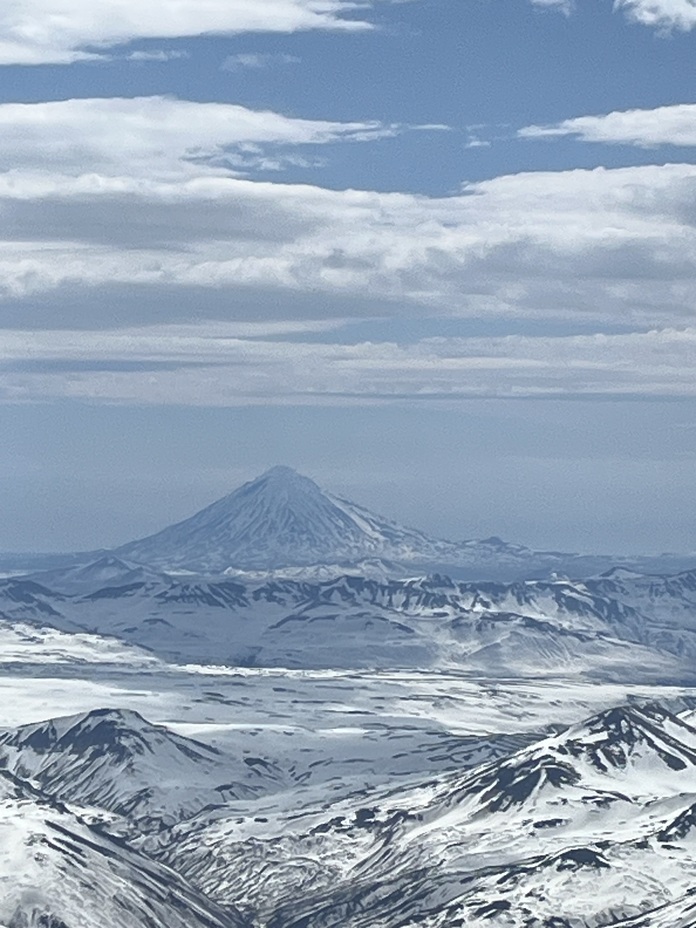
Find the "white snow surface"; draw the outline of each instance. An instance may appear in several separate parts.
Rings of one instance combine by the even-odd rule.
[[[39,919],[49,912],[70,928],[139,928],[146,923],[138,906],[150,906],[156,928],[213,925],[223,906],[228,926],[243,922],[251,928],[439,926],[526,925],[525,905],[541,923],[560,911],[573,927],[598,928],[615,912],[618,925],[653,906],[680,913],[696,874],[689,812],[696,802],[696,732],[686,723],[696,704],[691,689],[563,681],[481,681],[448,672],[226,669],[66,662],[50,669],[65,677],[35,676],[32,689],[55,695],[61,686],[84,704],[83,713],[33,723],[36,703],[23,667],[5,668],[2,684],[17,723],[0,735],[0,761],[6,777],[20,777],[31,795],[55,811],[73,835],[66,848],[30,805],[11,806],[12,836],[0,848],[20,847],[20,859],[0,850],[0,924],[45,926]],[[161,881],[174,879],[187,904],[175,918],[163,907]],[[126,840],[130,848],[103,874],[103,848],[111,848],[108,832]],[[105,894],[129,900],[126,914],[115,911]],[[493,902],[512,906],[491,920],[484,913]],[[107,692],[130,709],[99,707]],[[39,903],[28,905],[27,885],[40,887]],[[572,726],[568,731],[543,737],[550,723]],[[13,876],[17,865],[26,876],[18,897]],[[646,705],[654,700],[673,707],[680,715]],[[63,860],[63,852],[76,855],[77,869]],[[189,910],[215,913],[207,923]],[[48,863],[36,862],[48,840]],[[78,892],[88,900],[76,918]],[[80,850],[87,840],[97,849]]]
[[[67,803],[99,808],[120,818],[124,831],[147,832],[176,824],[207,806],[227,800],[252,798],[288,782],[281,769],[260,757],[253,763],[202,743],[181,737],[161,726],[154,726],[133,710],[107,709],[23,727],[15,731],[0,731],[0,763],[13,773]]]
[[[175,861],[195,884],[222,903],[234,902],[255,921],[272,926],[347,926],[357,928],[413,924],[433,926],[488,925],[499,909],[502,925],[563,924],[592,927],[623,922],[653,908],[670,904],[688,892],[696,876],[696,842],[690,835],[696,827],[696,731],[659,708],[618,707],[558,735],[464,774],[458,772],[388,788],[359,789],[336,801],[312,792],[303,797],[303,809],[285,796],[258,802],[245,813],[238,805],[207,811],[174,829],[163,859]],[[242,892],[234,880],[242,873]]]

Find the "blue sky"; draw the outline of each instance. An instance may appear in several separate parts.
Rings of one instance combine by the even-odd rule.
[[[450,537],[503,536],[539,547],[627,551],[695,550],[696,494],[691,490],[696,454],[696,166],[696,5],[690,0],[576,0],[421,0],[344,3],[339,0],[151,0],[146,9],[132,1],[17,0],[0,18],[0,503],[0,549],[66,550],[122,542],[189,513],[274,463],[287,463],[384,513]]]

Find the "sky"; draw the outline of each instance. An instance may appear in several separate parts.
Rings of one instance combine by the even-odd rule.
[[[460,539],[496,535],[537,548],[621,553],[696,552],[696,6],[689,0],[182,0],[8,0],[0,15],[0,551],[70,551],[120,544],[187,516],[277,463],[290,465],[330,490],[441,537]]]

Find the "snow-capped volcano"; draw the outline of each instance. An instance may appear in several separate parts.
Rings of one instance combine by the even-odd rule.
[[[461,546],[450,542],[434,540],[422,533],[377,516],[357,505],[325,492],[313,481],[287,467],[277,466],[188,519],[147,538],[123,546],[115,552],[119,558],[169,569],[186,569],[204,572],[220,572],[232,567],[247,569],[270,569],[282,566],[353,563],[370,557],[405,562],[444,560],[461,557]]]
[[[0,555],[0,567],[15,574],[19,566],[41,585],[72,596],[96,583],[115,588],[160,582],[156,572],[179,572],[211,576],[224,573],[243,579],[273,576],[301,580],[353,575],[401,578],[436,572],[462,580],[508,582],[565,576],[577,579],[593,577],[614,568],[633,568],[640,573],[672,574],[694,569],[696,555],[662,555],[655,557],[631,557],[534,550],[493,536],[482,539],[443,540],[374,513],[357,504],[322,490],[314,481],[285,466],[276,466],[189,518],[151,535],[110,550],[103,549],[71,555]]]

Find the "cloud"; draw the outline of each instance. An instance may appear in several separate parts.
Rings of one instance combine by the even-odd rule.
[[[532,4],[538,8],[559,11],[568,17],[575,9],[575,0],[531,0]]]
[[[0,9],[0,64],[9,65],[63,64],[97,58],[107,49],[136,40],[250,33],[288,33],[310,30],[362,31],[372,28],[364,16],[374,4],[368,0],[212,0],[197,0],[193,2],[173,2],[169,0],[150,0],[146,3],[128,0],[7,0]]]
[[[150,50],[139,50],[128,53],[125,57],[126,60],[137,62],[149,62],[162,63],[175,60],[189,59],[190,55],[187,51],[183,50],[169,49],[154,49]]]
[[[302,60],[296,56],[284,54],[244,53],[240,53],[226,57],[220,69],[232,72],[246,70],[260,70],[277,65],[286,65],[299,63]]]
[[[398,2],[402,0],[197,0],[193,2],[173,2],[169,0],[149,0],[145,4],[129,0],[6,0],[0,8],[0,65],[27,65],[64,64],[110,57],[110,50],[134,41],[252,33],[289,33],[312,30],[357,32],[373,29],[368,13],[379,3]],[[696,25],[696,3],[692,0],[614,0],[615,9],[623,10],[633,21],[665,31],[675,30],[688,31]],[[568,16],[575,8],[575,0],[530,0],[535,7],[558,10]]]
[[[125,168],[99,138],[96,171],[56,146],[65,172],[55,173],[31,164],[31,144],[24,136],[18,144],[31,169],[10,169],[0,176],[0,295],[6,299],[31,301],[54,290],[64,301],[88,287],[96,294],[113,286],[146,288],[151,313],[162,314],[177,288],[209,291],[219,304],[218,315],[253,293],[263,294],[282,317],[286,297],[294,313],[301,294],[325,296],[324,313],[331,315],[333,299],[361,299],[367,314],[371,303],[389,304],[392,313],[408,305],[439,315],[489,318],[602,320],[611,324],[682,325],[693,319],[696,296],[696,166],[674,165],[513,175],[466,186],[460,194],[442,198],[251,181],[216,173],[207,166],[164,157],[164,167],[148,154],[158,147],[149,135],[145,148],[110,125],[116,145],[126,137]],[[95,295],[93,316],[108,315],[109,305]],[[0,162],[10,160],[5,136],[0,135]]]
[[[518,174],[467,185],[457,194],[441,197],[273,183],[236,176],[245,159],[269,162],[280,157],[305,156],[296,146],[378,138],[399,129],[377,123],[339,123],[308,121],[221,104],[201,104],[159,97],[0,106],[0,321],[21,317],[41,329],[49,316],[81,318],[84,329],[108,328],[124,293],[141,323],[182,319],[182,306],[200,319],[297,318],[300,313],[329,319],[349,314],[366,318],[416,312],[422,316],[528,321],[660,328],[693,324],[696,304],[696,166],[687,164]]]
[[[667,32],[675,30],[687,32],[696,27],[696,0],[615,0],[615,8],[625,11],[631,20]]]
[[[696,0],[614,0],[614,9],[625,13],[630,20],[636,23],[657,29],[663,33],[678,31],[688,32],[696,26]],[[531,4],[537,8],[558,11],[569,17],[576,9],[577,5],[576,0],[530,0]]]
[[[288,341],[280,336],[269,341],[260,325],[256,332],[237,326],[195,326],[190,325],[106,331],[102,333],[5,331],[0,349],[0,398],[5,402],[37,402],[58,398],[144,405],[233,406],[263,404],[351,405],[357,403],[423,402],[497,398],[620,397],[694,397],[693,357],[696,350],[696,329],[659,330],[621,335],[598,334],[568,337],[433,338],[406,345],[386,342],[343,343],[323,341]]]
[[[465,149],[488,148],[491,146],[491,142],[487,140],[482,139],[477,136],[470,134],[465,144]]]
[[[368,141],[397,133],[401,127],[372,122],[346,123],[289,118],[271,111],[254,111],[238,105],[215,103],[195,103],[167,97],[79,99],[31,104],[0,104],[0,171],[37,171],[79,175],[159,177],[198,176],[204,173],[226,173],[264,153],[264,146],[318,145],[340,141]]]
[[[696,104],[681,104],[642,110],[616,111],[605,115],[577,117],[549,125],[528,126],[518,131],[519,137],[533,139],[571,136],[587,142],[633,145],[646,148],[668,145],[688,147],[696,146]]]

